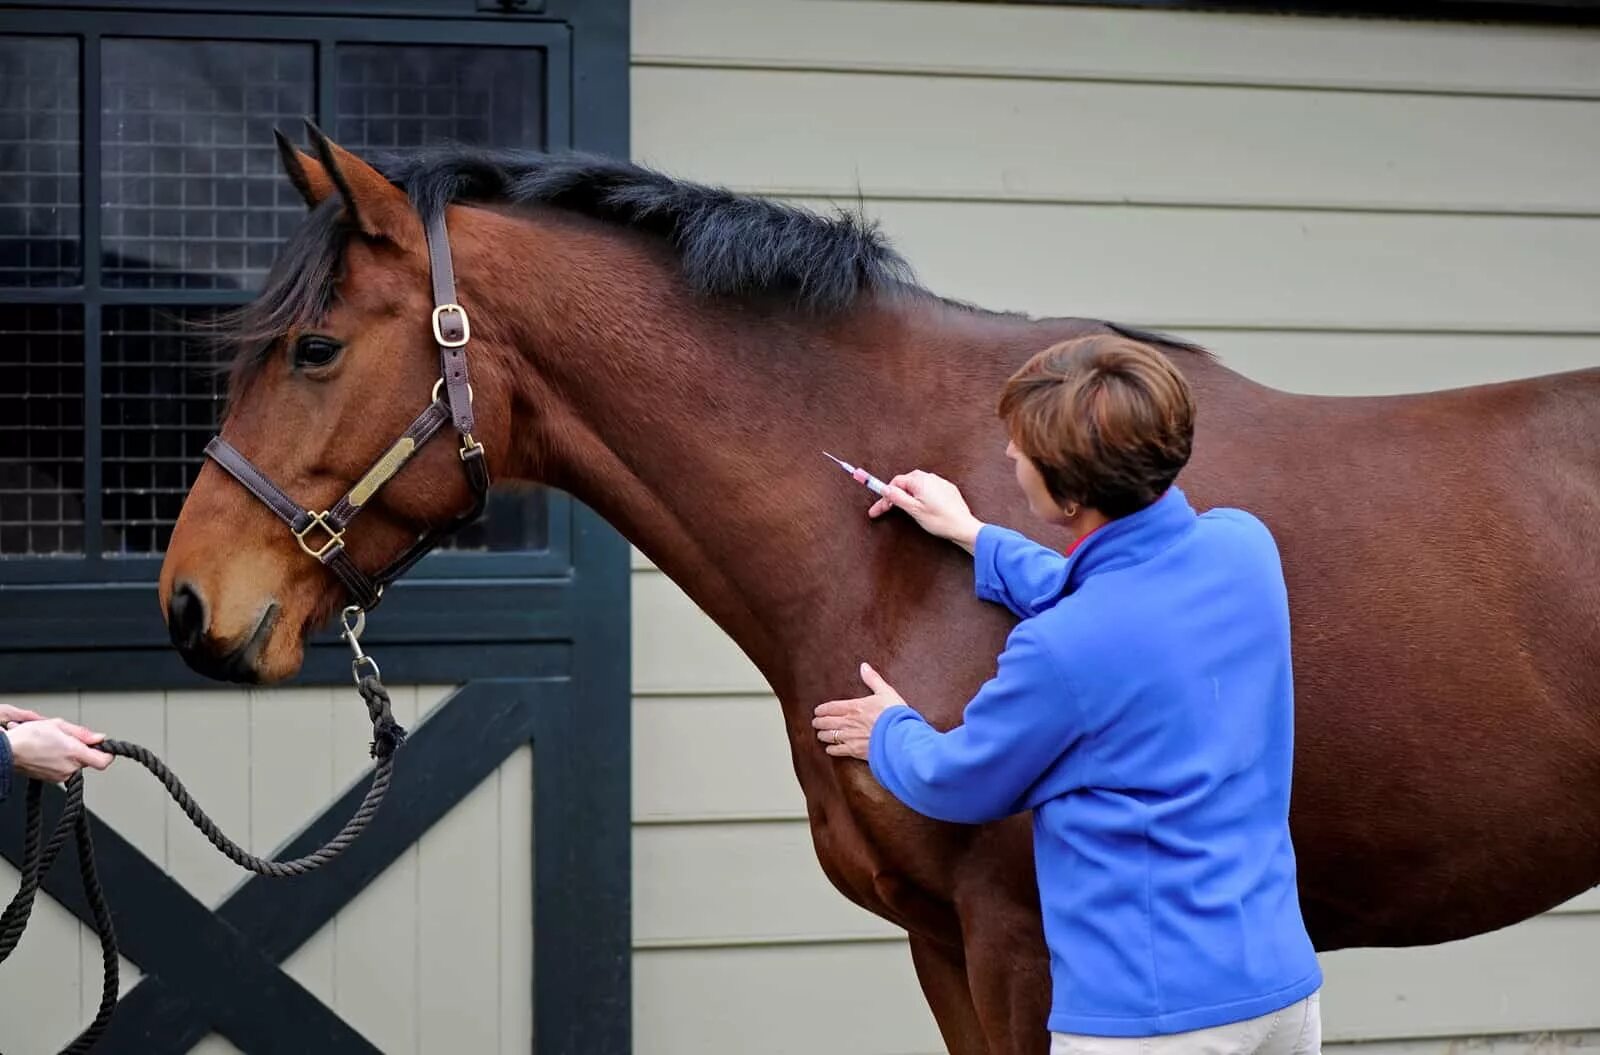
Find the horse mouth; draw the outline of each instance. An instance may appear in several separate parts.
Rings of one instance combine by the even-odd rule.
[[[277,602],[270,602],[263,610],[249,636],[241,645],[225,655],[220,656],[205,648],[184,648],[178,641],[174,641],[187,665],[197,673],[215,680],[244,684],[257,684],[261,682],[259,660],[277,622],[280,611]]]

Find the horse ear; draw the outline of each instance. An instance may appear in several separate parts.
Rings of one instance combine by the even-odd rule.
[[[280,130],[274,128],[274,135],[281,163],[288,177],[311,209],[338,191],[320,164],[316,160],[297,150]]]
[[[349,218],[362,233],[373,238],[383,238],[407,247],[421,246],[425,242],[420,221],[406,194],[366,162],[330,141],[313,122],[306,121],[317,156],[313,158],[295,149],[281,134],[277,134],[280,156],[289,178],[310,206],[316,206],[337,193]]]

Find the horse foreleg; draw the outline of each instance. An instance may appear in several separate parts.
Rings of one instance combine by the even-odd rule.
[[[970,993],[966,963],[961,948],[912,934],[910,938],[910,950],[920,985],[938,1026],[949,1055],[990,1055],[990,1050]]]
[[[963,920],[968,989],[991,1055],[1045,1055],[1051,1043],[1047,1025],[1051,996],[1048,961],[1037,916],[998,902],[983,906],[980,918]]]

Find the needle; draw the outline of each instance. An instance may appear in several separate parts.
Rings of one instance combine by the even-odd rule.
[[[883,496],[886,486],[883,481],[864,470],[859,470],[866,473],[867,478],[865,482],[865,486],[879,496]],[[824,455],[835,463],[842,469],[853,476],[858,470],[859,469],[823,450]]]

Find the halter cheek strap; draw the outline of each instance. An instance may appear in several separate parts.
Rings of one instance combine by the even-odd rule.
[[[204,453],[286,523],[302,551],[330,569],[345,587],[355,605],[369,611],[378,605],[384,589],[452,534],[483,515],[490,483],[483,446],[473,438],[474,420],[465,349],[471,334],[467,312],[455,301],[454,276],[443,212],[426,225],[435,305],[430,324],[441,355],[441,377],[434,387],[432,401],[350,490],[329,509],[319,512],[300,506],[220,434],[209,441]],[[354,564],[343,543],[352,518],[447,424],[452,424],[460,439],[459,455],[473,496],[471,508],[423,537],[375,575],[369,576]]]
[[[433,334],[441,354],[441,374],[449,401],[450,414],[456,429],[470,447],[474,424],[465,348],[470,338],[470,325],[466,313],[456,301],[453,265],[442,210],[436,220],[428,224],[426,231],[435,304],[431,319]]]

